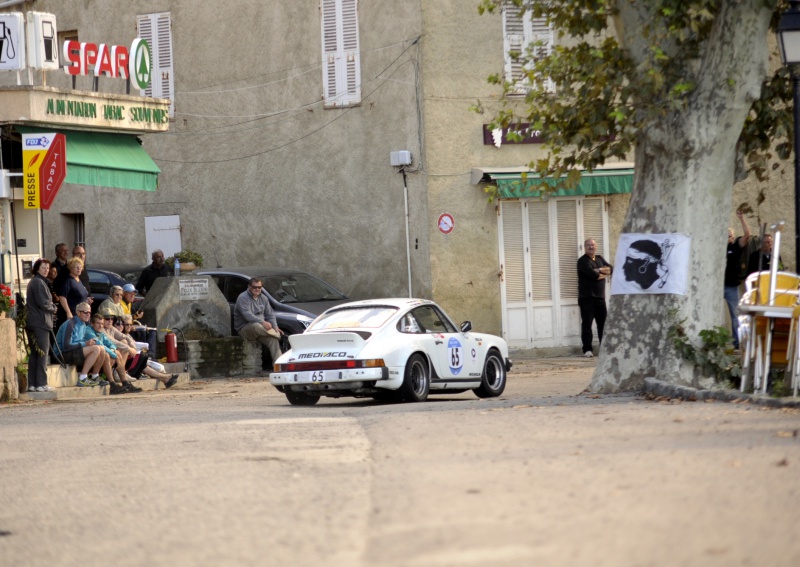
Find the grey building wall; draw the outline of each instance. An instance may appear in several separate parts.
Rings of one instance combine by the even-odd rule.
[[[85,214],[88,262],[146,261],[144,217],[180,214],[183,246],[202,253],[208,266],[266,265],[307,270],[333,283],[352,297],[405,295],[408,288],[402,176],[388,164],[390,151],[408,149],[420,155],[420,102],[418,98],[418,45],[411,44],[421,33],[419,2],[360,2],[358,14],[361,52],[362,103],[356,107],[331,110],[322,108],[321,38],[319,0],[236,0],[225,4],[179,0],[143,0],[131,3],[106,0],[39,0],[32,9],[57,14],[59,30],[77,30],[81,41],[128,45],[136,35],[136,14],[171,12],[175,79],[175,117],[168,134],[143,136],[144,147],[162,170],[156,193],[64,185],[52,209],[44,214],[45,250],[64,237],[60,215],[79,212]],[[429,297],[431,288],[428,256],[427,197],[424,177],[409,176],[410,204],[414,295]],[[60,70],[47,74],[47,85],[69,87],[69,78]],[[101,90],[124,92],[124,82],[100,78]],[[77,88],[90,90],[92,79],[80,77]]]

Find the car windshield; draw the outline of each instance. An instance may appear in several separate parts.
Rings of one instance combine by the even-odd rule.
[[[315,331],[339,329],[378,328],[382,326],[397,312],[397,308],[384,306],[378,307],[363,307],[339,309],[325,313],[316,319],[307,330],[311,331]]]
[[[281,303],[300,303],[347,299],[345,297],[324,282],[308,274],[293,274],[266,276],[261,278],[265,289],[271,296]]]

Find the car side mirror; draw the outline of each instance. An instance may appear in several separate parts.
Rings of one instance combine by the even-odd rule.
[[[462,333],[466,333],[472,330],[472,326],[471,321],[464,321],[460,326],[461,331]]]

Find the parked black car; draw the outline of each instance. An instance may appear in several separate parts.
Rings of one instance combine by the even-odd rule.
[[[263,283],[263,293],[268,297],[280,328],[286,335],[302,333],[317,316],[329,308],[348,301],[348,297],[328,283],[306,272],[288,269],[257,267],[238,267],[234,268],[203,268],[196,270],[193,274],[210,276],[228,301],[231,309],[231,323],[233,323],[233,311],[237,297],[247,289],[251,277],[259,277]]]
[[[111,286],[117,285],[121,287],[130,282],[126,280],[118,273],[89,266],[86,271],[89,276],[90,285],[89,292],[93,300],[91,305],[93,313],[96,313],[100,305],[109,295]],[[134,300],[134,304],[143,299],[138,293]]]

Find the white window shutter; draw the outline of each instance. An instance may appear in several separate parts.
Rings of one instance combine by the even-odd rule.
[[[139,36],[147,40],[151,47],[152,65],[151,70],[152,76],[151,87],[142,91],[142,96],[151,96],[157,98],[166,98],[170,100],[169,115],[174,118],[174,71],[171,29],[171,13],[161,13],[141,15],[136,18],[139,29]]]
[[[550,247],[550,227],[548,210],[549,206],[548,201],[539,201],[529,200],[528,205],[528,222],[530,238],[530,245],[532,296],[533,301],[552,301],[552,273]]]
[[[605,248],[603,224],[603,216],[604,200],[601,198],[585,198],[583,201],[583,235],[584,241],[590,238],[596,241],[597,247],[597,254],[603,255]]]
[[[523,230],[522,203],[518,201],[503,201],[501,210],[502,220],[503,248],[503,279],[505,284],[506,302],[526,302],[524,234]]]
[[[358,26],[358,0],[321,0],[321,17],[323,73],[323,89],[324,103],[326,107],[338,107],[357,104],[361,102],[360,52]]]
[[[571,199],[557,201],[556,205],[558,229],[558,236],[557,249],[559,265],[559,282],[561,299],[578,299],[577,261],[580,255],[578,251],[578,231],[577,202]]]
[[[551,53],[553,45],[553,31],[544,18],[532,19],[528,13],[521,14],[519,8],[510,2],[504,2],[502,11],[504,43],[505,80],[514,84],[512,94],[523,94],[530,88],[530,83],[524,74],[525,69],[521,62],[512,58],[512,53],[524,55],[529,44],[534,41],[542,41],[543,45],[536,48],[536,56],[545,56]],[[545,78],[547,90],[553,90],[553,85],[549,78]]]

